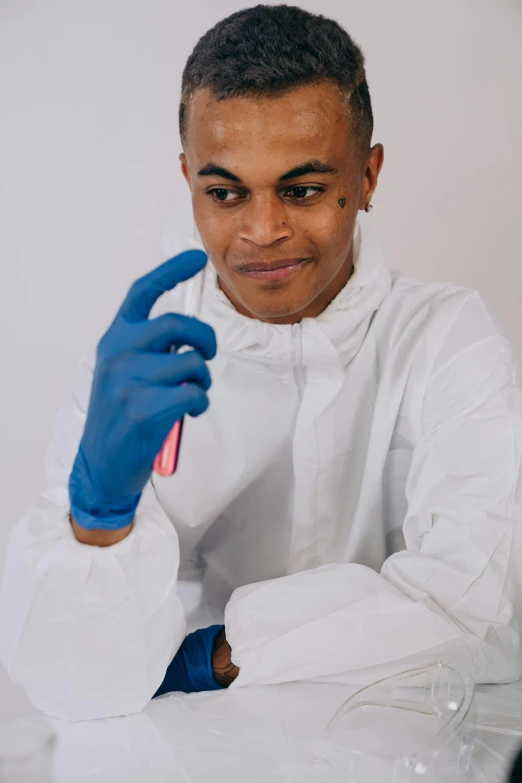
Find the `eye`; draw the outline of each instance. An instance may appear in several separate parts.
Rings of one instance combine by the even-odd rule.
[[[207,194],[216,201],[228,202],[233,201],[237,201],[237,199],[241,198],[240,194],[235,192],[235,190],[230,190],[227,188],[212,188],[211,190],[207,190]],[[235,195],[238,198],[234,198]],[[232,196],[232,198],[228,197]]]
[[[316,186],[297,186],[286,192],[288,193],[293,192],[299,192],[314,191],[313,196],[309,197],[297,196],[293,196],[299,201],[310,201],[316,198],[320,193],[324,192],[324,189]]]

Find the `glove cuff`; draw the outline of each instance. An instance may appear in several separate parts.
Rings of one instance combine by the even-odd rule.
[[[102,496],[94,486],[87,462],[80,444],[76,458],[69,479],[69,492],[72,516],[77,524],[86,529],[99,529],[114,530],[123,528],[132,523],[141,497],[141,492],[135,496],[111,499]]]

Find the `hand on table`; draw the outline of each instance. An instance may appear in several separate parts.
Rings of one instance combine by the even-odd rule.
[[[154,695],[154,697],[173,691],[179,691],[187,693],[202,691],[215,690],[228,687],[238,675],[240,669],[231,662],[231,649],[225,637],[224,625],[214,625],[207,628],[197,630],[186,637],[176,655],[168,667],[163,683]]]
[[[214,677],[218,683],[223,687],[228,687],[237,677],[239,673],[239,669],[231,660],[231,647],[226,639],[224,626],[215,639],[212,660]]]

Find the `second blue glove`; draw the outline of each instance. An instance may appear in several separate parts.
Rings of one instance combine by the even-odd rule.
[[[215,639],[224,627],[223,625],[214,625],[209,627],[195,631],[186,637],[167,670],[163,683],[154,695],[154,697],[173,691],[180,691],[186,693],[202,691],[217,690],[223,688],[215,681],[212,663],[212,657]]]

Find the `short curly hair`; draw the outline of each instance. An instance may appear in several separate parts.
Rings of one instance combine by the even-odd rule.
[[[373,117],[369,90],[366,78],[363,53],[344,29],[335,21],[323,16],[310,13],[296,6],[259,4],[232,14],[219,22],[200,38],[186,63],[182,76],[181,99],[179,109],[179,129],[182,145],[186,142],[188,108],[195,91],[207,87],[218,101],[238,96],[282,95],[287,91],[302,85],[328,80],[339,90],[347,105],[355,136],[363,153],[369,149],[373,131]]]

